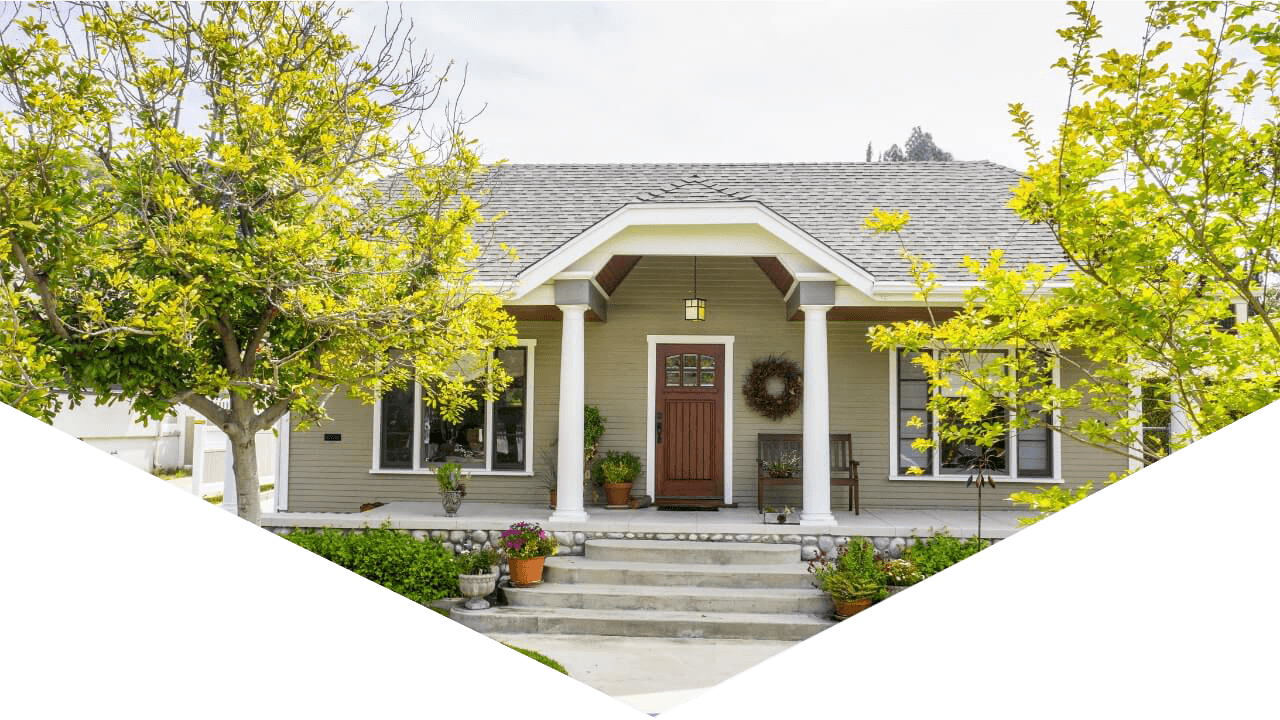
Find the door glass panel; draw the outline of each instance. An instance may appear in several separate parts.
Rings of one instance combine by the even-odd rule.
[[[698,384],[698,372],[696,364],[691,366],[687,366],[684,368],[683,385],[689,387],[696,387]]]
[[[698,354],[685,354],[683,357],[683,365],[687,368],[697,368],[698,360]]]
[[[665,358],[665,385],[669,387],[681,385],[681,374],[680,370],[681,364],[681,355],[672,355]]]
[[[713,387],[715,384],[715,361],[714,357],[702,354],[701,359],[700,385],[706,387]]]

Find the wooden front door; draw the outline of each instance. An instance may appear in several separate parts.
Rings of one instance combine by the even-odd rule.
[[[658,344],[656,361],[655,458],[656,503],[671,505],[718,505],[723,502],[724,360],[724,345]]]

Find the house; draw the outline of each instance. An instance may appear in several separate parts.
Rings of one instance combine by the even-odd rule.
[[[831,487],[828,434],[850,434],[859,469],[862,507],[972,509],[975,497],[945,451],[920,454],[909,446],[920,432],[906,421],[923,408],[927,385],[907,357],[870,350],[865,336],[874,324],[927,317],[898,244],[932,260],[942,285],[932,304],[957,306],[971,281],[960,260],[1001,247],[1009,264],[1062,261],[1059,247],[1045,228],[1024,223],[1007,206],[1019,173],[989,162],[895,163],[504,165],[490,177],[489,213],[505,212],[490,238],[517,251],[517,263],[488,263],[477,279],[504,294],[508,311],[518,320],[519,345],[497,354],[515,383],[497,401],[485,403],[457,423],[444,423],[412,387],[387,392],[372,407],[338,394],[327,405],[333,421],[307,432],[286,432],[279,506],[290,511],[356,511],[362,503],[436,499],[433,465],[448,458],[472,472],[467,502],[542,503],[548,496],[539,478],[556,458],[558,505],[550,520],[585,520],[591,499],[583,497],[581,444],[584,404],[596,406],[607,420],[601,449],[635,452],[645,463],[634,493],[669,503],[756,504],[757,435],[765,432],[803,435],[803,484],[771,489],[768,502],[800,508],[802,525],[830,524],[846,503],[845,488]],[[1003,492],[1055,484],[1072,488],[1122,469],[1123,459],[1038,429],[1008,438],[1004,469],[995,476]],[[795,412],[773,421],[748,407],[742,383],[753,362],[773,355],[793,360],[803,371],[803,401]],[[876,208],[910,212],[911,224],[900,237],[869,232],[863,220]],[[686,320],[686,298],[703,300],[702,320]],[[1061,367],[1058,382],[1072,382],[1072,368]]]

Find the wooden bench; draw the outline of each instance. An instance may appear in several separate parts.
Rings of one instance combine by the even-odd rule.
[[[758,434],[758,470],[757,507],[763,511],[764,487],[782,485],[802,485],[802,462],[792,477],[772,477],[769,473],[768,465],[793,452],[797,458],[803,459],[803,434]],[[859,515],[860,511],[858,476],[858,461],[853,460],[851,434],[830,434],[830,469],[832,486],[844,486],[849,488],[849,509]]]

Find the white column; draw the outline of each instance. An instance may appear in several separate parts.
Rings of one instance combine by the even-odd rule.
[[[827,335],[827,312],[831,306],[823,305],[801,305],[800,309],[804,312],[803,445],[803,506],[800,518],[800,525],[835,525],[835,518],[831,512],[829,402],[829,385]]]
[[[588,517],[583,504],[585,371],[584,356],[584,315],[588,305],[559,305],[563,315],[560,366],[559,404],[559,418],[556,509],[550,517],[550,521],[585,521]]]

